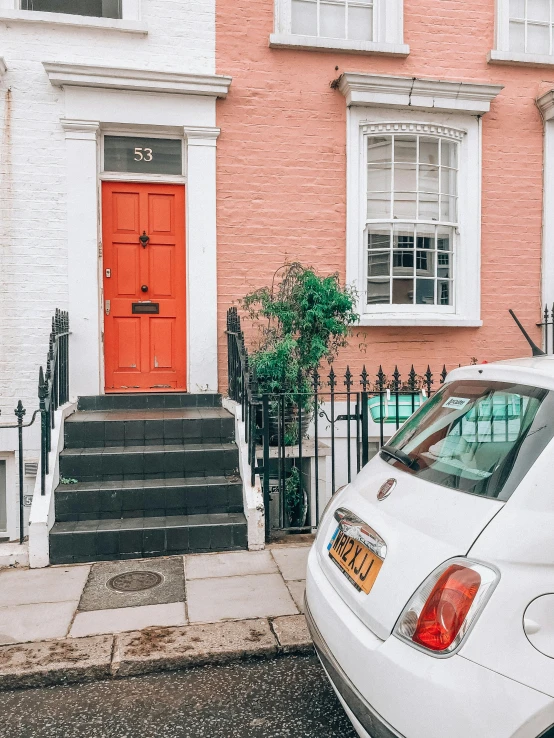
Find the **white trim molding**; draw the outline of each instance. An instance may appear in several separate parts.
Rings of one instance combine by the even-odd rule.
[[[554,213],[551,205],[554,200],[554,88],[535,100],[544,121],[544,149],[543,217],[542,256],[541,280],[542,304],[549,304],[554,302]]]
[[[359,293],[359,325],[378,326],[443,326],[478,327],[482,324],[480,312],[481,190],[481,116],[490,110],[491,103],[501,90],[502,86],[352,73],[345,73],[338,81],[338,87],[345,97],[348,106],[347,125],[347,198],[346,279]],[[376,134],[389,135],[398,133],[438,136],[456,141],[459,147],[458,182],[459,212],[454,261],[454,298],[452,306],[428,305],[417,306],[368,305],[366,300],[367,286],[366,224],[367,204],[367,166],[366,162],[367,136]]]
[[[435,111],[448,111],[466,113],[477,115],[489,112],[491,103],[503,89],[502,85],[483,84],[448,81],[410,77],[404,77],[347,72],[340,77],[337,83],[338,88],[345,97],[348,106],[379,106],[391,108],[405,108]]]
[[[126,68],[106,67],[91,65],[50,62],[42,63],[52,85],[59,87],[75,86],[80,87],[139,91],[144,92],[198,95],[225,99],[228,93],[232,78],[220,75],[184,74]]]
[[[373,40],[367,41],[348,39],[343,37],[331,38],[324,36],[294,34],[292,28],[292,0],[274,0],[274,30],[269,39],[269,46],[273,48],[288,48],[368,54],[382,54],[392,56],[407,57],[410,52],[410,47],[403,42],[403,0],[373,0]]]

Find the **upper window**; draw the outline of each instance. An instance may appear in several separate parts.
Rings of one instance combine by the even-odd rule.
[[[373,0],[291,0],[291,30],[293,34],[330,38],[374,41],[374,5]]]
[[[398,134],[400,135],[367,136],[367,219],[364,239],[367,246],[367,304],[416,305],[453,306],[454,252],[458,222],[457,211],[458,141],[439,136]]]
[[[543,55],[552,54],[552,29],[554,21],[552,0],[510,0],[509,7],[509,45],[511,51]]]
[[[61,13],[94,17],[122,19],[122,0],[21,0],[21,10],[27,10],[44,12]]]
[[[361,52],[386,53],[399,56],[406,56],[409,52],[409,47],[403,44],[403,0],[275,0],[275,31],[270,38],[270,47],[289,46],[306,48],[351,50]]]

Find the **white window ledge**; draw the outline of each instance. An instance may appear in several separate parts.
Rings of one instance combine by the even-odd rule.
[[[368,54],[378,54],[401,57],[407,57],[410,52],[410,47],[405,44],[386,43],[350,40],[298,35],[294,34],[272,33],[269,39],[269,47],[274,48],[289,48],[324,51],[329,50],[349,53]]]
[[[463,317],[454,314],[442,315],[427,315],[407,314],[401,315],[392,313],[388,314],[371,315],[367,314],[362,315],[356,324],[360,326],[401,326],[424,327],[482,327],[483,321],[479,319]]]
[[[0,22],[8,23],[15,22],[32,23],[45,25],[64,26],[75,26],[94,29],[111,30],[128,33],[147,34],[148,30],[144,23],[134,20],[103,18],[74,15],[70,14],[20,10],[13,10],[1,9],[0,14]]]
[[[519,64],[531,66],[554,66],[554,55],[549,55],[526,53],[522,53],[507,51],[491,50],[488,54],[487,58],[489,63],[502,65],[511,64]]]

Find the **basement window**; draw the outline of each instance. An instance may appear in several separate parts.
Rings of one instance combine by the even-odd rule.
[[[102,18],[122,19],[122,0],[21,0],[21,10],[44,12],[59,13]]]

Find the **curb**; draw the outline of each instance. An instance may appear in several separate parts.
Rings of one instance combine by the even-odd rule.
[[[303,614],[273,618],[223,622],[212,624],[198,624],[172,628],[155,627],[143,630],[118,634],[0,646],[0,691],[14,690],[126,677],[254,658],[272,658],[283,654],[304,653],[312,650],[312,643]]]

